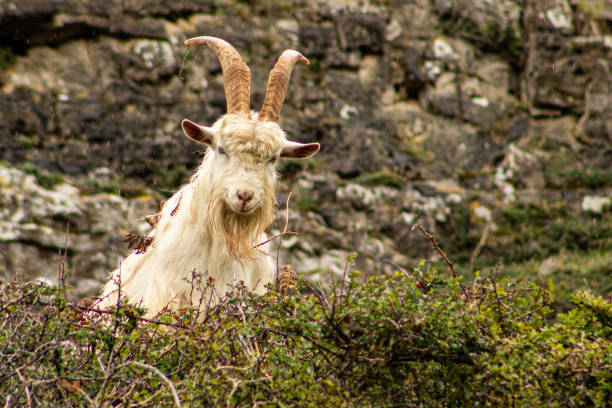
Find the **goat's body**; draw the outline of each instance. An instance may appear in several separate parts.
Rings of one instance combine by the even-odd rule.
[[[100,307],[107,308],[116,304],[120,286],[121,298],[127,297],[132,304],[141,304],[147,308],[147,317],[152,317],[165,308],[175,310],[189,306],[206,307],[217,302],[231,286],[241,281],[251,290],[259,294],[265,293],[266,285],[274,280],[274,272],[269,243],[259,246],[253,258],[239,261],[230,255],[223,238],[216,235],[210,226],[208,207],[211,187],[209,177],[212,152],[209,152],[200,169],[190,184],[186,185],[164,204],[156,227],[149,237],[152,241],[142,254],[134,250],[114,272],[104,289]],[[266,233],[261,233],[252,245],[267,241]],[[208,277],[214,279],[213,291],[206,291]],[[203,192],[202,196],[195,197],[196,192]]]

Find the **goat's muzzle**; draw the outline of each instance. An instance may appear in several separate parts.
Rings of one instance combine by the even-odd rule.
[[[260,197],[253,190],[246,188],[241,188],[234,190],[232,189],[228,191],[226,200],[228,205],[231,210],[238,214],[247,215],[251,213],[257,209],[261,203]]]

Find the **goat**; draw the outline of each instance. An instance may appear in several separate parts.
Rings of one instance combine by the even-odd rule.
[[[277,122],[286,94],[291,73],[296,62],[308,63],[307,59],[295,50],[284,50],[270,73],[263,106],[259,113],[250,111],[250,70],[234,47],[220,38],[204,36],[186,40],[185,44],[202,44],[214,51],[221,64],[228,111],[209,128],[184,119],[181,124],[184,134],[192,140],[208,147],[200,166],[189,182],[165,202],[159,214],[157,223],[142,245],[129,255],[113,274],[105,286],[97,307],[109,308],[125,296],[131,303],[139,304],[147,309],[146,317],[153,317],[166,308],[176,310],[187,306],[215,304],[231,285],[241,281],[254,293],[265,294],[266,285],[274,280],[274,268],[270,255],[270,243],[258,245],[267,241],[266,230],[273,221],[277,175],[276,169],[278,158],[309,158],[319,150],[319,143],[299,143],[287,140],[286,135]],[[212,289],[205,279],[193,281],[193,271],[212,278]]]

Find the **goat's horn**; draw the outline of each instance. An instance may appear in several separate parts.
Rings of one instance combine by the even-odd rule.
[[[293,67],[297,61],[309,64],[308,59],[298,52],[293,50],[285,50],[276,63],[270,73],[264,103],[259,116],[260,121],[266,120],[276,122],[278,118],[287,92],[289,81]]]
[[[224,87],[226,95],[227,113],[250,113],[250,71],[248,67],[234,47],[223,39],[207,36],[201,36],[186,40],[184,44],[192,44],[205,45],[214,51],[221,64],[224,81]]]

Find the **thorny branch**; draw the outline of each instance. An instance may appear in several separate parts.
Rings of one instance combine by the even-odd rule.
[[[422,225],[418,224],[414,224],[411,229],[413,231],[418,228],[424,236],[431,242],[432,246],[441,257],[448,266],[453,278],[457,278],[457,274],[454,268],[453,262],[449,259],[445,252],[439,245],[435,237],[426,230]],[[465,297],[469,298],[467,290],[463,284],[460,281],[459,284]]]
[[[453,263],[447,256],[444,250],[441,249],[435,237],[426,230],[422,225],[418,224],[414,224],[411,229],[413,231],[418,228],[424,236],[430,241],[433,247],[436,251],[441,256],[444,261],[448,266],[451,272],[453,277],[456,278],[457,276],[456,272],[454,268]]]
[[[127,317],[136,319],[140,321],[150,323],[167,326],[184,329],[192,329],[189,326],[183,325],[177,323],[167,322],[141,317],[134,314],[128,313],[124,311],[123,314]],[[92,312],[100,314],[106,314],[115,316],[116,313],[113,311],[98,309],[71,303],[66,304],[68,307],[82,311]]]

